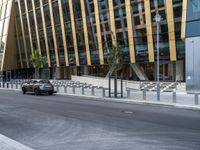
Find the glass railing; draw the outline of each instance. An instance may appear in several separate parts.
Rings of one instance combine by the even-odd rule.
[[[87,63],[86,56],[86,52],[83,50],[79,50],[79,57],[80,65],[86,65]]]
[[[99,59],[98,51],[94,50],[91,50],[90,52],[91,58],[92,65],[93,64],[99,64],[100,60]]]

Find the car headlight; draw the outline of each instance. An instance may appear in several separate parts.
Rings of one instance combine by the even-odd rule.
[[[39,85],[39,88],[42,89],[44,88],[44,85]]]

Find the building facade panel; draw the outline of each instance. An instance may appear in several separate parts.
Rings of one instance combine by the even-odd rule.
[[[153,39],[152,26],[151,13],[150,0],[144,0],[145,14],[146,25],[146,29],[147,35],[146,33],[147,37],[148,49],[148,54],[149,62],[154,62],[154,46]]]
[[[50,16],[50,21],[49,19],[52,31],[49,30],[49,34],[51,35],[51,39],[53,39],[53,41],[54,42],[49,44],[53,44],[52,47],[54,49],[55,55],[54,62],[57,66],[58,68],[60,65],[59,56],[58,52],[59,54],[58,49],[58,45],[57,40],[55,27],[55,23],[57,23],[55,19],[54,21],[53,7],[52,2],[52,0],[48,0]],[[48,41],[51,42],[52,42],[52,41]]]
[[[132,13],[133,9],[132,11],[133,8],[131,6],[131,2],[130,0],[126,0],[126,12],[127,20],[126,18],[127,22],[127,27],[128,35],[129,47],[130,57],[130,61],[131,63],[135,63],[136,62],[135,57],[135,48],[134,37],[133,24]]]
[[[84,36],[85,42],[85,46],[87,61],[87,65],[91,65],[91,62],[90,49],[89,43],[88,30],[86,12],[86,7],[85,2],[84,0],[80,0],[81,5],[81,9],[83,24]]]
[[[68,66],[69,66],[69,61],[68,58],[69,60],[68,56],[68,52],[66,40],[66,35],[64,23],[63,13],[62,6],[62,1],[60,0],[58,0],[58,4],[60,16],[60,21],[62,36],[63,45],[65,60],[65,65]]]
[[[167,17],[168,29],[169,39],[169,43],[170,59],[172,61],[176,61],[177,58],[176,53],[176,43],[175,34],[174,19],[173,1],[171,0],[166,0],[166,9]]]
[[[96,27],[97,39],[98,43],[99,55],[100,64],[103,65],[104,63],[104,57],[103,48],[103,44],[104,44],[102,40],[101,26],[100,22],[101,24],[100,20],[99,5],[98,0],[94,0],[93,2],[94,12]]]
[[[17,44],[16,42],[17,46],[17,63],[19,68],[23,68],[22,55],[21,49],[20,46],[19,35],[18,26],[16,21],[16,17],[15,19],[15,34],[16,38],[17,42],[16,40]]]
[[[26,0],[24,1],[25,5],[25,10],[27,21],[28,29],[29,37],[30,43],[31,51],[32,55],[34,50],[33,48],[32,37],[31,31],[30,22],[29,16],[28,9],[27,1]]]
[[[81,40],[83,40],[83,35],[81,15],[80,2],[81,1],[75,0],[69,0],[69,6],[71,22],[72,33],[73,39],[75,56],[76,66],[79,66],[80,64],[84,65],[86,61],[85,56],[86,56],[83,50],[83,43],[85,43]],[[79,41],[79,45],[78,43]]]
[[[42,27],[43,31],[44,39],[45,46],[43,46],[46,51],[46,56],[48,64],[48,67],[51,67],[51,62],[49,48],[47,34],[46,24],[45,19],[44,10],[43,5],[43,1],[40,1],[40,5],[41,15],[42,20],[41,24],[42,22]]]
[[[13,3],[18,6],[15,11],[16,15],[17,32],[18,46],[21,52],[17,56],[22,59],[23,68],[28,68],[30,61],[29,55],[38,47],[42,55],[47,57],[47,63],[44,67],[51,69],[54,67],[71,68],[75,68],[79,69],[80,74],[84,74],[83,66],[89,66],[89,73],[91,69],[91,74],[98,74],[98,70],[104,70],[100,72],[106,72],[107,66],[107,52],[113,45],[117,44],[121,46],[124,63],[125,68],[131,64],[139,64],[148,75],[149,73],[149,79],[154,79],[156,58],[157,52],[156,41],[156,24],[154,18],[158,12],[162,17],[160,28],[160,50],[161,70],[162,74],[172,80],[174,75],[166,72],[173,72],[173,62],[179,60],[184,61],[184,51],[185,47],[183,39],[185,26],[184,21],[186,17],[186,0],[32,0],[18,0]],[[2,6],[0,10],[4,9]]]
[[[22,12],[20,0],[18,2],[19,15],[21,27],[22,35],[23,47],[25,54],[26,67],[29,68],[30,62],[29,64],[30,60],[29,62],[30,59],[28,57],[28,52],[26,40],[25,35],[25,30],[23,20]]]

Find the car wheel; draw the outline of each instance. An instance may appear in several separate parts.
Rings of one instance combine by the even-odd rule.
[[[22,89],[23,94],[26,94],[26,90],[27,89],[23,88]]]
[[[53,92],[49,92],[49,95],[53,95]]]
[[[39,90],[36,88],[34,91],[35,95],[38,96],[39,94]]]

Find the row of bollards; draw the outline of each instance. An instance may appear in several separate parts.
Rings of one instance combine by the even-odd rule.
[[[196,93],[194,96],[195,98],[195,105],[198,105],[199,103],[199,94]]]
[[[13,88],[18,89],[20,84],[20,89],[22,86],[22,84],[18,83],[12,83],[0,82],[0,88],[5,88],[9,89],[7,88],[15,89]]]
[[[176,99],[177,95],[176,97],[176,92],[177,91],[173,90],[172,95],[173,103],[176,103]]]
[[[72,88],[70,89],[72,89],[72,94],[77,94],[76,91],[77,88],[81,88],[81,95],[85,95],[85,89],[89,88],[91,91],[91,95],[94,96],[95,96],[95,89],[101,89],[102,91],[102,97],[106,97],[106,90],[108,90],[108,88],[99,87],[95,86],[88,87],[82,86],[77,86],[79,87],[75,86],[59,86],[58,85],[54,86],[56,89],[57,93],[61,92],[60,91],[60,87],[63,87],[64,89],[64,93],[68,93],[68,89]]]
[[[173,90],[172,95],[172,101],[173,103],[177,103],[177,94],[176,90]],[[194,101],[195,105],[199,105],[199,94],[197,93],[195,94],[194,95]],[[142,100],[147,100],[147,90],[144,89],[142,92]],[[131,89],[127,89],[127,98],[131,98]]]
[[[64,89],[64,93],[68,93],[68,88],[71,88],[72,89],[72,93],[75,94],[79,94],[76,92],[76,88],[81,88],[81,95],[85,95],[86,94],[85,91],[86,89],[90,89],[91,91],[91,95],[93,96],[97,95],[95,93],[95,89],[101,89],[102,97],[106,97],[106,91],[109,91],[109,88],[106,88],[94,86],[66,86],[64,85],[60,86],[56,85],[55,87],[58,93],[60,92],[60,88],[58,87],[63,87]],[[5,82],[0,82],[0,88],[6,88],[17,89],[22,88],[22,84],[24,83],[9,82],[11,83]],[[173,90],[172,95],[172,101],[173,103],[177,103],[177,94],[176,90]],[[197,94],[194,94],[194,103],[195,105],[199,105],[199,93],[195,93]],[[147,90],[143,90],[142,93],[142,100],[147,100],[147,92],[148,92]],[[131,98],[131,89],[127,89],[127,98]]]

